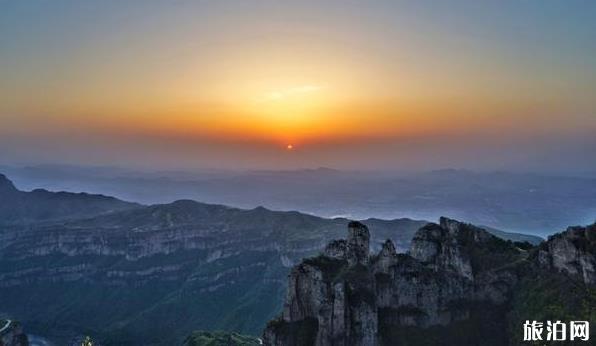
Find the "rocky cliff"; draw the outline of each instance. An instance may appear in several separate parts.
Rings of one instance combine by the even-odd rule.
[[[594,255],[596,252],[596,224],[586,227],[570,227],[564,232],[549,237],[548,241],[541,244],[538,253],[539,262],[542,267],[580,277],[587,284],[596,284],[596,258]]]
[[[28,330],[62,344],[79,334],[90,333],[94,340],[104,342],[117,341],[132,345],[171,345],[172,341],[181,342],[193,329],[234,330],[249,334],[259,334],[265,323],[280,309],[285,289],[285,277],[295,263],[320,251],[329,240],[341,236],[346,220],[321,218],[296,212],[278,212],[260,208],[245,210],[184,200],[169,204],[149,206],[125,205],[125,210],[113,210],[120,202],[91,195],[18,191],[8,179],[2,178],[0,184],[0,310],[18,318],[26,324]],[[422,221],[400,219],[396,220],[371,220],[377,227],[379,238],[371,241],[373,248],[380,248],[380,239],[389,237],[405,248]],[[72,207],[73,214],[68,219],[68,210]]]
[[[534,289],[532,284],[549,279],[554,269],[567,277],[553,294],[566,295],[566,283],[572,282],[579,291],[573,296],[588,308],[570,314],[578,318],[590,317],[596,306],[593,295],[595,247],[594,242],[595,226],[584,228],[576,227],[552,237],[537,248],[529,248],[523,244],[502,240],[477,227],[441,217],[439,224],[428,224],[416,232],[407,254],[397,254],[391,240],[386,241],[378,254],[369,253],[369,231],[365,225],[355,222],[349,223],[347,239],[331,241],[319,257],[307,259],[292,269],[289,279],[287,295],[282,314],[268,324],[262,336],[266,345],[292,346],[297,345],[341,346],[354,345],[504,345],[516,343],[516,330],[521,327],[521,319],[530,314],[535,318],[545,317],[564,318],[570,315],[552,316],[553,303],[532,306],[525,309],[511,308],[514,300],[520,307],[529,302],[526,295]],[[566,309],[568,304],[561,304],[560,309]]]
[[[129,205],[94,195],[19,191],[5,178],[0,195],[0,310],[20,319],[30,332],[50,338],[58,337],[66,339],[89,332],[95,340],[107,344],[112,341],[134,345],[171,345],[173,340],[182,342],[192,330],[233,330],[248,334],[257,334],[282,306],[285,289],[286,277],[292,266],[322,250],[327,242],[343,235],[347,219],[326,219],[300,213],[272,211],[261,207],[247,210],[183,200],[168,204],[147,206]],[[375,230],[368,240],[370,249],[379,252],[388,237],[397,249],[407,249],[415,232],[427,222],[407,219],[386,220],[370,219],[364,221]],[[357,248],[348,243],[337,246],[337,252],[350,246],[349,258],[362,265],[368,265],[368,247]],[[354,240],[362,241],[366,235],[355,228]],[[3,211],[19,217],[3,219]],[[112,210],[121,205],[125,210]]]

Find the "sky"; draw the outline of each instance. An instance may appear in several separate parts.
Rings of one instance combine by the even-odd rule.
[[[596,172],[596,3],[592,1],[218,1],[121,1],[0,0],[0,164],[34,164],[57,163],[163,168],[302,168],[323,166],[350,169],[422,169],[455,168],[539,171]]]

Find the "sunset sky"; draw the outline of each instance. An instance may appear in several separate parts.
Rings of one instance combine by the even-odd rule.
[[[297,168],[323,166],[354,169],[408,169],[454,168],[596,171],[596,1],[150,1],[0,1],[0,164],[63,163],[165,168]]]

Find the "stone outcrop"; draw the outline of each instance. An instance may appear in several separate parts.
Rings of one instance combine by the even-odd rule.
[[[538,256],[540,264],[546,268],[551,268],[567,274],[581,277],[585,284],[596,284],[596,258],[594,254],[596,251],[596,224],[585,227],[570,227],[564,232],[549,237],[548,241],[541,244]]]
[[[323,251],[324,256],[331,258],[340,259],[344,259],[347,254],[347,243],[345,240],[341,239],[342,240],[334,240],[332,241],[328,244],[327,245]]]
[[[377,312],[375,304],[372,300],[375,282],[373,274],[366,269],[369,262],[369,243],[370,235],[366,226],[358,222],[349,222],[348,237],[346,241],[340,240],[332,241],[325,249],[322,256],[305,261],[294,268],[289,276],[288,291],[282,316],[264,333],[268,344],[283,345],[305,345],[313,342],[318,345],[369,345],[376,344]],[[296,329],[301,330],[302,336],[289,332]],[[346,275],[342,280],[336,280],[336,277]]]
[[[359,264],[367,264],[369,259],[370,234],[367,227],[361,223],[356,221],[351,221],[348,225],[347,254],[346,259],[350,265]]]
[[[474,280],[470,256],[460,240],[465,237],[472,237],[476,244],[491,238],[491,235],[480,229],[473,229],[449,219],[441,217],[439,225],[434,224],[430,224],[424,227],[421,232],[415,234],[409,254],[415,259],[426,264],[435,271],[443,271],[454,272],[470,280]]]
[[[524,249],[522,245],[499,239],[480,228],[443,217],[439,223],[425,225],[415,235],[407,254],[398,254],[391,240],[386,240],[378,254],[369,254],[369,235],[367,227],[357,222],[349,223],[347,240],[333,240],[319,257],[307,259],[293,269],[290,275],[287,295],[282,314],[268,324],[263,334],[265,345],[286,346],[311,345],[325,346],[418,344],[422,339],[429,344],[473,344],[502,345],[508,343],[507,328],[507,309],[514,293],[526,273],[536,272],[537,268],[549,266],[578,275],[587,283],[593,283],[595,254],[593,226],[586,228],[574,228],[545,242],[540,248]],[[481,335],[493,335],[490,340],[483,340]],[[446,338],[441,341],[432,342],[433,338]],[[462,332],[461,328],[470,328],[469,332]],[[462,335],[472,335],[467,339],[462,339]]]

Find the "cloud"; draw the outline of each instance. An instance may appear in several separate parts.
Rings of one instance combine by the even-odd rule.
[[[308,94],[317,92],[323,89],[323,87],[319,85],[299,85],[301,86],[296,86],[288,88],[266,92],[262,101],[274,101],[281,100],[300,95]]]

